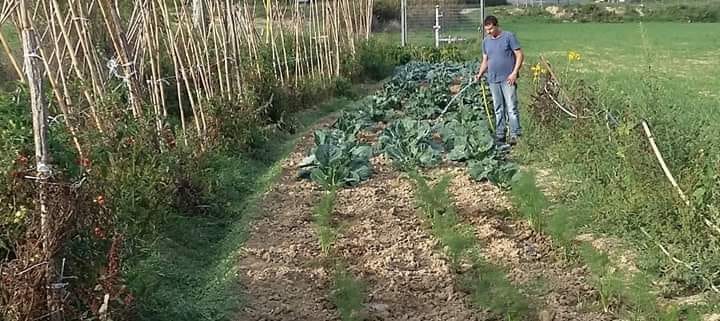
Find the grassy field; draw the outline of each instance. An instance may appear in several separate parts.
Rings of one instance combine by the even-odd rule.
[[[630,92],[640,80],[651,75],[657,78],[658,84],[681,99],[688,117],[720,119],[720,108],[713,108],[720,103],[720,95],[715,89],[720,86],[720,79],[716,76],[720,69],[720,35],[715,31],[720,29],[720,24],[691,24],[655,22],[642,24],[636,23],[615,24],[595,23],[576,24],[572,23],[539,23],[530,18],[514,18],[506,23],[501,23],[505,29],[516,33],[527,56],[524,68],[524,98],[529,98],[531,78],[530,66],[539,61],[541,55],[563,66],[569,50],[578,51],[582,56],[580,63],[575,65],[574,71],[581,73],[584,79],[597,82],[608,89]],[[469,59],[480,57],[479,34],[474,31],[458,35],[470,40],[462,47]],[[410,43],[416,45],[429,45],[434,42],[431,32],[423,33],[410,34]],[[397,34],[384,34],[385,39],[400,39]]]
[[[539,24],[518,22],[509,23],[505,28],[516,32],[528,54],[522,97],[526,107],[530,102],[533,89],[529,68],[542,55],[550,59],[559,73],[566,73],[566,82],[582,79],[589,84],[595,113],[612,112],[622,122],[617,130],[607,130],[604,120],[592,125],[575,125],[568,122],[553,126],[541,125],[528,116],[525,120],[527,134],[520,157],[527,165],[552,169],[565,182],[562,203],[570,205],[574,213],[594,223],[586,231],[600,233],[620,238],[635,251],[641,253],[636,264],[651,275],[677,281],[679,285],[665,287],[663,294],[669,296],[680,296],[710,287],[718,280],[712,276],[718,269],[718,243],[704,238],[698,239],[698,235],[710,236],[712,232],[700,223],[700,215],[713,216],[711,208],[717,205],[717,198],[704,192],[717,187],[718,157],[712,156],[718,149],[712,133],[717,132],[720,119],[720,98],[714,89],[720,84],[720,79],[714,76],[720,69],[718,64],[720,36],[711,32],[719,25],[666,23],[626,24]],[[661,150],[681,187],[691,197],[692,209],[684,208],[654,158],[638,124],[643,118],[650,123]],[[695,267],[690,269],[674,263],[659,249],[658,244],[664,245],[672,256]],[[566,55],[571,50],[579,52],[583,59],[568,66]]]

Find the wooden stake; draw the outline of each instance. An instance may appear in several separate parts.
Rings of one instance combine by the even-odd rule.
[[[59,283],[55,273],[55,255],[52,240],[54,236],[52,217],[49,213],[47,183],[52,175],[52,171],[49,163],[48,122],[48,108],[43,98],[44,92],[42,74],[41,58],[36,51],[39,44],[35,30],[31,28],[28,7],[32,2],[28,0],[19,0],[20,22],[22,26],[22,31],[21,35],[24,55],[24,67],[30,96],[33,124],[33,132],[35,147],[35,153],[36,173],[38,181],[38,205],[40,216],[40,235],[42,239],[44,259],[48,262],[46,269],[45,276],[47,307],[51,321],[59,321],[63,319],[62,310],[62,303],[59,299],[60,288],[54,285]]]
[[[654,136],[650,130],[649,126],[644,119],[641,123],[642,126],[655,155],[664,173],[671,184],[676,190],[680,197],[687,206],[691,206],[691,203],[677,183],[675,179],[671,173],[655,142]],[[702,218],[705,224],[715,232],[720,234],[720,227],[712,222],[707,218],[703,216]]]
[[[110,35],[116,51],[118,60],[119,68],[123,68],[125,82],[128,89],[128,94],[135,116],[142,116],[142,93],[135,70],[135,65],[133,60],[129,59],[127,42],[120,23],[120,19],[116,11],[112,10],[109,0],[100,0],[99,3],[100,10],[103,16],[108,31]],[[55,2],[58,0],[52,0]]]
[[[7,41],[1,31],[0,34],[0,43],[2,44],[3,48],[11,63],[17,75],[19,80],[21,83],[25,83],[25,76],[19,66],[12,52],[9,47]]]
[[[65,44],[68,48],[72,48],[72,44],[67,30],[62,22],[63,20],[60,11],[60,7],[57,2],[57,0],[52,0],[53,11],[55,12],[55,18],[58,22],[62,36],[65,42]],[[83,92],[90,106],[92,115],[98,129],[101,133],[104,132],[101,120],[100,119],[95,108],[96,104],[94,97],[84,87]],[[72,68],[75,72],[76,78],[77,76],[81,83],[85,84],[85,78],[80,69],[80,65],[75,54],[71,52],[70,56],[72,64]]]

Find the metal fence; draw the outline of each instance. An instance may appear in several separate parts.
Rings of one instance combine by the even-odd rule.
[[[565,5],[591,2],[595,0],[398,0],[401,4],[399,26],[400,32],[399,41],[404,44],[432,45],[439,46],[447,44],[482,40],[482,21],[485,16],[492,14],[498,5],[521,7],[558,5]],[[617,0],[604,0],[608,1],[619,1]]]
[[[452,0],[406,0],[405,15],[406,19],[405,38],[409,44],[432,44],[439,46],[444,44],[462,42],[479,39],[481,35],[481,27],[483,16],[483,7],[484,1],[478,0],[468,0],[464,1]]]

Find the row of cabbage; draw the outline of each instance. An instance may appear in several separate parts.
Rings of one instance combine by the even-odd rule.
[[[397,68],[393,77],[375,94],[355,102],[352,107],[343,112],[330,128],[318,130],[314,134],[315,145],[300,166],[300,177],[308,178],[326,187],[353,186],[369,178],[373,172],[370,159],[375,155],[385,154],[398,169],[405,171],[431,167],[450,162],[464,163],[468,168],[468,173],[476,180],[488,180],[502,187],[508,187],[512,178],[517,173],[517,166],[505,160],[505,152],[496,146],[489,126],[487,108],[489,97],[484,97],[479,83],[472,81],[478,65],[474,63],[427,63],[413,62]],[[377,139],[366,139],[378,134]],[[467,88],[460,92],[459,88]]]

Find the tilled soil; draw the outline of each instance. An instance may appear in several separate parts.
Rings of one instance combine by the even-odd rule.
[[[328,289],[331,285],[331,272],[324,268],[321,261],[322,256],[318,244],[311,217],[313,209],[323,193],[318,186],[308,181],[300,181],[296,179],[296,167],[313,144],[313,137],[311,133],[301,139],[296,149],[284,163],[280,181],[263,197],[259,207],[262,216],[254,223],[248,240],[240,250],[239,268],[241,285],[246,295],[245,307],[238,316],[238,320],[336,320],[340,317],[327,299]],[[325,120],[320,127],[329,124],[332,120]]]
[[[343,260],[350,272],[366,286],[365,309],[362,314],[366,320],[489,320],[490,315],[469,305],[468,295],[457,288],[454,274],[447,259],[438,248],[438,244],[417,214],[411,182],[390,165],[383,156],[373,157],[374,173],[372,178],[356,187],[339,190],[333,216],[339,232],[332,253]],[[286,162],[280,180],[264,197],[259,207],[262,215],[252,226],[248,241],[240,250],[239,268],[241,284],[246,296],[245,308],[238,315],[238,320],[339,320],[340,316],[329,299],[332,286],[333,264],[321,252],[312,220],[313,207],[319,202],[322,192],[316,184],[295,179],[296,167],[313,144],[311,133],[304,137]],[[451,189],[463,221],[475,227],[477,236],[483,245],[483,253],[487,260],[507,269],[510,281],[521,286],[538,283],[543,285],[531,300],[538,303],[542,320],[611,320],[598,312],[586,312],[585,304],[595,299],[595,292],[586,281],[587,273],[583,269],[568,267],[557,259],[547,239],[530,231],[526,224],[505,218],[498,214],[510,207],[500,191],[492,185],[474,182],[460,169],[445,168],[433,172],[433,177],[451,171],[455,176]]]
[[[344,258],[354,275],[367,283],[368,320],[473,320],[484,319],[482,313],[468,306],[466,294],[458,291],[455,286],[455,277],[445,256],[440,254],[437,242],[429,233],[415,210],[413,189],[408,179],[402,178],[400,173],[388,165],[387,160],[380,156],[373,160],[375,172],[371,180],[357,188],[340,191],[336,208],[337,219],[341,222],[347,222],[347,227],[342,230],[342,236],[336,244],[337,254]]]
[[[438,177],[445,174],[454,175],[449,189],[454,198],[459,214],[464,222],[473,226],[477,237],[481,241],[483,255],[488,261],[506,269],[511,282],[532,292],[531,300],[535,303],[537,310],[544,316],[552,316],[552,320],[568,320],[614,320],[609,314],[599,313],[597,307],[590,307],[597,299],[597,291],[587,282],[590,275],[586,268],[572,266],[562,261],[554,250],[548,237],[534,232],[526,222],[509,218],[507,214],[511,212],[511,205],[500,189],[492,184],[476,182],[469,176],[464,168],[445,168],[436,171],[433,176]]]

